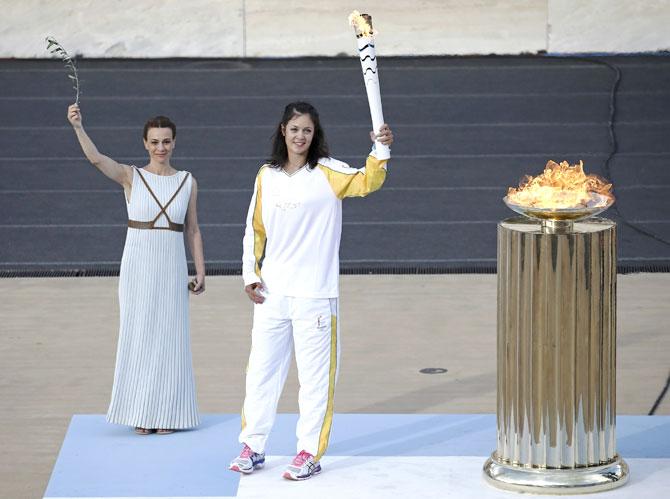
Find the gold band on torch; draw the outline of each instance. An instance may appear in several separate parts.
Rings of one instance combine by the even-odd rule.
[[[525,216],[502,221],[498,226],[497,449],[484,466],[484,476],[494,486],[512,491],[546,494],[572,494],[608,490],[624,484],[628,477],[628,467],[617,453],[615,435],[616,405],[616,224],[608,219],[592,218],[575,222],[535,221]]]
[[[374,32],[372,26],[372,19],[370,15],[366,14],[361,14],[357,11],[353,11],[349,17],[349,22],[355,29],[358,49],[371,116],[374,132],[379,133],[380,129],[384,122],[380,92],[380,87],[377,66],[377,60],[375,46]],[[390,159],[390,148],[376,140],[375,145],[375,156],[379,159]]]

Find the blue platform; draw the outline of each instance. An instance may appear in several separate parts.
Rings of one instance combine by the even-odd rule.
[[[295,452],[295,414],[280,414],[267,447],[268,467],[248,477],[227,470],[227,464],[240,450],[237,439],[240,423],[239,415],[205,415],[199,429],[166,435],[137,436],[127,427],[108,424],[103,415],[75,415],[72,419],[44,497],[53,498],[190,498],[206,499],[236,497],[312,497],[326,498],[365,497],[374,491],[374,497],[402,497],[403,487],[422,492],[420,497],[466,497],[457,490],[473,491],[472,497],[515,497],[485,484],[479,475],[485,459],[495,447],[495,415],[336,414],[328,454],[323,460],[324,474],[309,482],[293,483],[280,478],[283,467]],[[631,466],[631,483],[620,489],[607,493],[606,497],[641,497],[642,487],[670,490],[670,416],[620,416],[617,421],[617,449]],[[413,479],[420,481],[414,487],[407,482]]]

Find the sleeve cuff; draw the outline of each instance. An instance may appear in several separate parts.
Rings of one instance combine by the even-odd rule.
[[[261,282],[261,280],[258,276],[258,275],[252,272],[253,273],[248,273],[243,275],[244,287],[248,286],[248,285]]]
[[[390,152],[390,148],[382,145],[379,147],[379,151],[377,151],[377,144],[378,143],[374,142],[371,150],[370,155],[374,157],[379,160],[387,160],[391,158]]]

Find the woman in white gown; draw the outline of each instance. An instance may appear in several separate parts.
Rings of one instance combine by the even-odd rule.
[[[196,295],[204,292],[205,276],[203,248],[196,212],[197,182],[189,172],[175,170],[169,162],[175,145],[176,127],[168,118],[160,116],[149,120],[144,127],[144,145],[149,154],[149,163],[142,168],[121,164],[100,153],[83,128],[81,112],[77,105],[70,105],[67,116],[74,129],[83,151],[89,161],[108,177],[121,185],[124,190],[129,220],[119,279],[120,327],[112,396],[107,418],[110,422],[134,427],[137,433],[143,435],[155,432],[163,434],[196,426],[199,422],[190,346],[188,288]],[[196,278],[189,284],[184,243],[184,231],[194,260]]]

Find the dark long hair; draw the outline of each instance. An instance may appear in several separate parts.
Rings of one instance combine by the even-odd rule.
[[[272,151],[271,156],[268,162],[272,167],[280,168],[288,161],[288,152],[284,136],[282,132],[282,127],[286,127],[287,123],[296,116],[304,114],[309,115],[314,124],[314,135],[307,156],[307,161],[310,168],[315,168],[320,157],[329,157],[329,148],[325,138],[325,135],[321,126],[318,112],[312,105],[306,102],[298,101],[288,104],[285,108],[282,118],[275,131],[272,140]]]
[[[151,118],[145,123],[143,131],[143,137],[146,141],[149,128],[170,128],[172,132],[172,138],[175,139],[176,137],[176,126],[168,117],[164,116],[157,116],[152,118]]]

